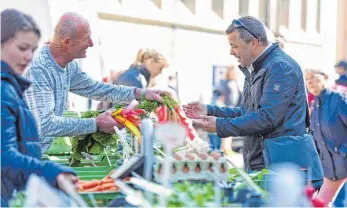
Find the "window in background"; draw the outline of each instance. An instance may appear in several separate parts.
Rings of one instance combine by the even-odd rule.
[[[196,12],[196,0],[181,0],[181,1],[191,12],[195,14]]]
[[[242,16],[248,15],[249,7],[249,0],[239,0],[239,15]]]
[[[269,8],[270,4],[269,0],[259,0],[259,18],[268,28],[270,27],[269,24],[270,23],[269,18]]]
[[[162,7],[162,1],[160,0],[152,0],[152,1],[157,7],[161,9]]]
[[[290,0],[279,0],[279,13],[278,11],[279,17],[279,21],[280,19],[279,23],[281,23],[278,25],[282,26],[280,25],[287,27],[288,29],[289,25],[289,12]]]
[[[317,0],[317,13],[316,18],[317,16],[316,23],[316,29],[319,34],[321,31],[321,26],[320,28],[321,20],[320,22],[321,16],[321,0]]]
[[[301,7],[301,27],[305,32],[307,29],[307,0],[301,0],[301,4],[302,2]]]
[[[212,9],[217,15],[223,19],[224,17],[224,0],[212,0]]]

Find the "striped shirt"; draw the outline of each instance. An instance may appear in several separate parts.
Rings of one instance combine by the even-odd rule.
[[[25,76],[33,83],[26,92],[26,98],[30,108],[36,120],[39,132],[42,150],[44,152],[48,149],[53,141],[54,137],[65,136],[75,136],[97,132],[96,118],[85,119],[75,118],[68,118],[62,117],[64,112],[68,107],[68,94],[70,92],[93,99],[103,101],[107,101],[115,103],[128,103],[135,98],[135,88],[131,87],[119,86],[95,81],[90,78],[86,73],[82,72],[76,61],[72,61],[63,68],[59,66],[51,55],[48,45],[45,45],[34,58]]]

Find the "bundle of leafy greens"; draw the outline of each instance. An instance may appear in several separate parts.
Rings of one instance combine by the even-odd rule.
[[[182,182],[174,184],[173,189],[173,193],[170,197],[168,201],[168,207],[205,207],[210,205],[214,200],[214,190],[213,183],[197,183],[185,181]]]
[[[75,166],[79,164],[84,157],[81,153],[81,152],[85,152],[93,155],[97,155],[102,153],[104,149],[104,147],[110,147],[114,150],[117,146],[118,137],[114,134],[108,134],[103,132],[97,131],[97,132],[90,134],[80,136],[76,136],[71,138],[72,152],[70,159],[70,164],[71,166]],[[81,118],[95,118],[103,112],[104,111],[87,111],[81,115]]]
[[[267,195],[267,191],[263,189],[263,187],[265,180],[265,176],[271,173],[268,169],[261,169],[263,170],[254,173],[248,174],[248,175],[255,184],[259,187],[265,197]],[[248,186],[244,181],[235,168],[231,168],[230,170],[229,168],[229,175],[228,182],[233,182],[236,184],[234,190],[237,191],[244,188],[247,188]],[[242,171],[245,171],[243,170],[239,169]]]
[[[161,103],[157,101],[150,101],[145,99],[141,99],[140,103],[136,108],[145,110],[148,113],[144,116],[147,117],[149,117],[149,115],[151,112],[155,112],[155,111],[159,106],[163,104],[163,105],[167,106],[170,112],[173,112],[175,107],[178,103],[177,101],[173,99],[169,96],[165,94],[163,96],[162,94],[163,102],[164,103]]]

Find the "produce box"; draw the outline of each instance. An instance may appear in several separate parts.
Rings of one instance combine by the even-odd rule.
[[[90,207],[94,207],[95,203],[94,205],[95,202],[98,207],[106,207],[111,201],[124,196],[121,192],[117,191],[112,191],[114,192],[90,192],[80,193],[80,194]],[[93,200],[95,200],[94,202],[93,204]]]
[[[70,166],[70,160],[69,162],[70,155],[55,155],[49,156],[51,155],[45,155],[44,160],[50,160],[63,165]],[[97,155],[92,155],[92,156],[94,160],[93,160],[96,166],[110,166],[109,162],[104,152],[103,154]],[[109,152],[107,153],[111,164],[115,164],[120,162],[119,161],[122,157],[119,153]],[[80,165],[79,163],[77,167],[93,167],[93,163],[89,160],[85,159],[82,159]]]
[[[73,167],[78,177],[82,180],[91,180],[96,179],[98,180],[103,178],[110,173],[110,171],[114,170],[117,167],[115,166],[101,166],[99,167]]]

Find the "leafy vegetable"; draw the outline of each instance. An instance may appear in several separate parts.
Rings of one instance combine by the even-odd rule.
[[[229,175],[228,182],[235,182],[235,191],[248,187],[236,170],[236,168],[232,168],[230,169],[229,170]],[[267,195],[267,192],[263,189],[261,188],[262,186],[262,182],[264,182],[265,178],[263,177],[271,172],[267,169],[263,169],[260,171],[248,174],[251,179],[256,185],[260,187],[261,190],[263,191],[264,195]],[[244,171],[245,170],[239,169],[240,171]]]
[[[16,207],[14,208],[24,207],[24,203],[26,195],[24,191],[20,191],[20,192],[15,193],[11,199],[9,201],[9,207]]]
[[[103,132],[98,131],[96,132],[91,134],[79,136],[72,137],[71,140],[72,150],[72,154],[70,158],[70,165],[72,166],[76,166],[80,164],[80,160],[84,158],[81,152],[85,152],[91,154],[101,154],[103,151],[104,147],[108,147],[109,146],[114,149],[117,147],[117,142],[118,138],[116,135],[112,134],[108,134]],[[94,118],[101,114],[104,111],[88,111],[84,113],[83,113],[81,117],[84,118]]]
[[[142,109],[149,113],[145,116],[148,117],[151,112],[155,112],[155,111],[159,106],[165,104],[163,105],[167,106],[170,112],[171,113],[175,111],[175,106],[178,105],[178,102],[170,97],[171,96],[166,95],[162,95],[163,101],[164,101],[163,104],[157,101],[151,101],[144,99],[141,100],[139,105],[137,107],[138,109]]]
[[[214,190],[213,183],[194,183],[186,181],[184,181],[180,183],[176,183],[173,188],[174,192],[174,193],[170,198],[168,202],[168,207],[199,207],[208,206],[208,203],[210,203],[214,201]]]

